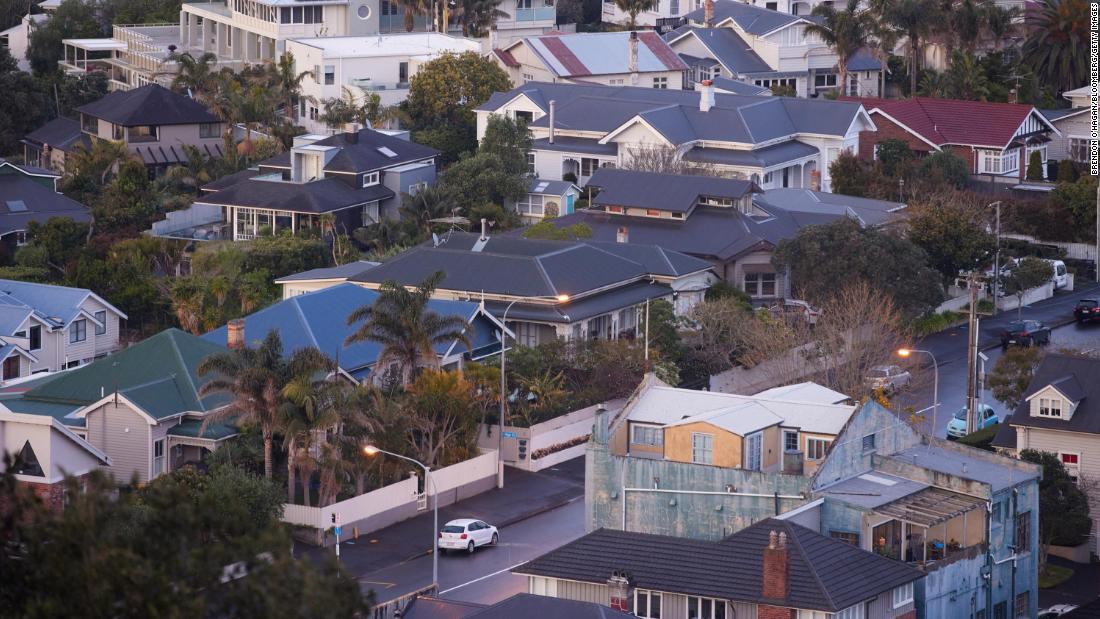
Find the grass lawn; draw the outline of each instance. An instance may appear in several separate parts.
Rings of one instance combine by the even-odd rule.
[[[1051,588],[1059,585],[1071,578],[1075,571],[1070,568],[1064,567],[1048,563],[1043,570],[1040,571],[1039,580],[1039,584],[1040,588],[1045,589]]]

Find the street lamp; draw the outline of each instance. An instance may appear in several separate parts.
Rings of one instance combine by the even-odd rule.
[[[932,428],[931,435],[935,437],[939,401],[938,400],[938,364],[936,359],[932,352],[925,350],[921,350],[902,348],[897,351],[898,355],[903,358],[908,358],[914,353],[919,353],[928,355],[932,360],[934,368],[934,383],[933,406]]]
[[[995,231],[996,239],[995,259],[994,266],[993,301],[993,315],[996,316],[999,297],[1000,277],[1001,278],[999,261],[1000,251],[1000,243],[1001,237],[1000,233],[1001,209],[1002,201],[996,201],[986,206],[996,208],[996,227]]]
[[[433,523],[432,546],[432,583],[434,591],[438,595],[439,582],[438,577],[438,546],[437,537],[440,533],[438,521],[438,492],[430,468],[418,460],[381,449],[373,445],[365,445],[362,450],[365,456],[371,457],[380,453],[413,463],[421,467],[425,475],[425,491],[430,480],[433,498]]]
[[[497,460],[498,460],[498,469],[497,488],[503,488],[504,482],[503,438],[506,411],[507,389],[505,366],[505,357],[507,333],[507,315],[510,310],[518,301],[543,300],[551,300],[560,303],[567,303],[571,297],[567,294],[560,294],[556,296],[519,297],[513,300],[508,304],[502,315],[500,375],[501,375],[500,403]]]

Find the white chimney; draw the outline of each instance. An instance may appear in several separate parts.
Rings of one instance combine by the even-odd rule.
[[[548,123],[549,127],[548,142],[553,145],[555,136],[555,115],[556,101],[552,99],[549,103],[549,118]]]
[[[639,78],[638,73],[638,32],[632,31],[629,38],[629,67],[631,86],[637,86]]]
[[[490,51],[494,50],[498,48],[498,36],[497,27],[495,24],[491,26],[489,36],[489,43]]]
[[[711,80],[703,80],[700,85],[700,95],[699,108],[701,112],[707,112],[714,106],[714,89]]]

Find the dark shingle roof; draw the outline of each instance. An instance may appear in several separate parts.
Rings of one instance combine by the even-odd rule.
[[[32,179],[20,174],[1,174],[0,179],[0,234],[26,229],[29,222],[46,223],[50,217],[66,217],[78,222],[90,222],[92,218],[88,209],[80,203],[50,189]],[[25,207],[24,211],[12,205],[20,201]]]
[[[783,520],[769,519],[757,523],[719,542],[600,529],[514,569],[516,573],[605,584],[614,572],[625,572],[633,587],[746,602],[763,602],[762,588],[763,554],[771,531],[786,532],[788,539],[789,596],[784,603],[788,607],[836,612],[923,577],[922,572],[904,563],[880,556]]]
[[[745,31],[752,34],[763,35],[796,22],[805,21],[805,18],[792,15],[763,7],[759,7],[736,0],[713,0],[713,25],[717,25],[730,18],[735,22]],[[705,11],[703,7],[685,14],[685,18],[692,23],[703,24]]]
[[[754,189],[751,181],[705,176],[654,173],[611,168],[599,168],[589,181],[589,185],[602,189],[593,203],[597,205],[609,205],[656,209],[681,213],[689,211],[697,204],[701,196],[736,199],[741,198]]]
[[[1030,414],[1030,402],[1022,400],[1007,423],[1017,426],[1075,432],[1100,434],[1100,359],[1082,358],[1053,353],[1045,356],[1036,369],[1024,395],[1026,399],[1051,384],[1068,397],[1077,399],[1078,403],[1070,419],[1035,417]]]
[[[67,152],[77,143],[83,143],[84,141],[79,121],[64,117],[58,117],[26,135],[24,141],[39,146],[46,145]]]
[[[175,93],[157,84],[150,84],[131,90],[113,92],[96,101],[78,108],[79,112],[117,124],[127,126],[152,125],[175,125],[220,122],[219,118],[210,112],[205,106],[186,96]]]
[[[599,604],[524,593],[520,593],[505,599],[491,606],[462,601],[423,597],[416,597],[400,615],[406,619],[514,619],[520,617],[527,617],[531,619],[626,619],[634,616]]]
[[[411,162],[433,158],[440,154],[438,150],[410,141],[369,129],[359,130],[356,144],[349,142],[349,133],[340,133],[313,143],[317,145],[340,147],[341,151],[324,166],[326,171],[355,173],[376,170]],[[395,157],[390,157],[383,153],[379,148],[386,148],[395,153]]]
[[[199,202],[218,205],[226,205],[312,213],[326,213],[374,201],[379,201],[391,198],[395,195],[393,191],[381,184],[363,188],[355,188],[338,178],[327,178],[306,183],[297,183],[251,178],[237,183],[225,189],[208,194],[200,198]]]

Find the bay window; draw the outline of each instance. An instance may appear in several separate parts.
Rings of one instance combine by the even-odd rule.
[[[984,174],[995,174],[1006,175],[1019,171],[1019,151],[1015,148],[1006,152],[1000,152],[992,150],[978,150],[978,172]]]
[[[744,280],[743,290],[751,297],[757,298],[766,297],[774,297],[776,294],[776,287],[777,277],[775,272],[757,272],[755,273],[745,273]]]

